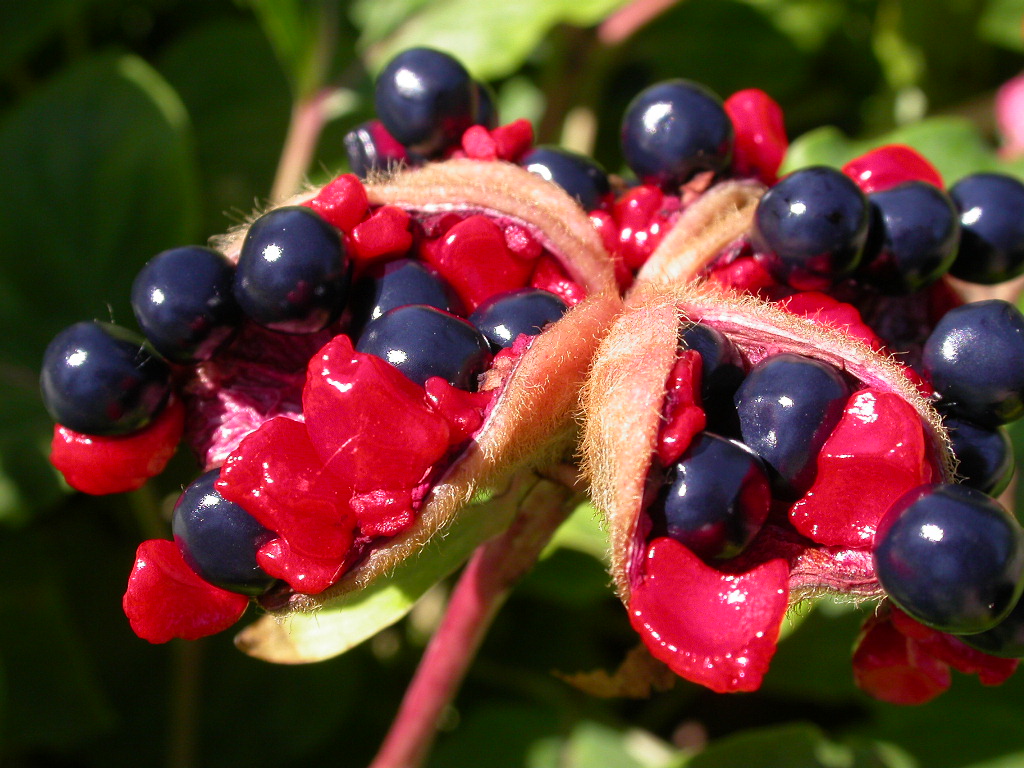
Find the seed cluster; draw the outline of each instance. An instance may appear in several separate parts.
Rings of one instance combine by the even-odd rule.
[[[326,594],[380,551],[422,525],[436,484],[467,462],[536,340],[561,334],[536,371],[537,380],[559,387],[557,365],[594,366],[585,393],[583,446],[595,503],[608,518],[615,581],[647,649],[681,675],[719,691],[752,690],[760,684],[790,602],[820,593],[884,599],[857,642],[854,677],[868,693],[890,701],[917,704],[943,691],[952,667],[996,683],[1009,675],[1024,652],[1024,530],[990,497],[1006,487],[1014,464],[1004,424],[1024,416],[1024,316],[1004,300],[962,304],[955,278],[989,286],[1024,274],[1024,184],[1003,174],[974,174],[949,187],[926,159],[906,146],[881,147],[837,169],[817,165],[777,178],[788,145],[781,110],[765,93],[747,89],[725,99],[686,79],[658,83],[637,94],[622,119],[622,152],[635,180],[612,178],[592,159],[554,147],[534,147],[528,122],[499,123],[490,92],[450,56],[420,47],[401,54],[380,73],[375,94],[377,117],[344,137],[352,172],[268,212],[212,247],[186,246],[156,255],[137,275],[131,300],[143,337],[106,323],[82,322],[58,334],[46,352],[40,386],[56,426],[52,459],[73,486],[90,494],[131,490],[162,470],[183,434],[206,471],[183,494],[174,512],[173,540],[141,544],[123,605],[136,632],[151,641],[200,637],[233,625],[253,599],[278,606],[294,596]],[[415,182],[467,164],[485,201],[461,206],[448,183]],[[583,311],[600,296],[619,316],[596,329]],[[552,426],[569,411],[519,415]],[[407,180],[416,193],[391,200],[384,191]],[[398,167],[417,169],[377,184]]]
[[[210,634],[234,623],[253,597],[280,604],[289,594],[316,595],[330,588],[379,546],[412,529],[433,485],[459,461],[501,394],[503,380],[529,350],[532,339],[584,298],[589,288],[574,281],[526,220],[467,212],[426,213],[371,200],[362,182],[349,173],[314,193],[260,215],[240,234],[221,239],[217,248],[187,246],[160,253],[142,268],[133,285],[132,305],[143,336],[105,323],[80,323],[59,334],[48,347],[41,380],[43,399],[57,423],[52,459],[74,487],[92,494],[132,490],[163,469],[183,434],[207,471],[185,490],[175,509],[172,541],[148,541],[141,545],[123,604],[135,631],[153,642]],[[556,157],[570,173],[579,171],[575,161],[557,154],[533,156],[537,170]],[[188,586],[166,611],[164,600],[177,581]],[[607,183],[602,170],[589,183]],[[440,61],[431,51],[426,67]]]

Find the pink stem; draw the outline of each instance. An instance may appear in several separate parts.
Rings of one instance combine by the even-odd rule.
[[[288,131],[271,190],[271,199],[273,203],[278,203],[299,191],[308,170],[322,130],[328,118],[328,105],[335,93],[335,88],[323,88],[308,98],[297,100],[293,106]]]
[[[618,45],[627,39],[652,20],[678,2],[680,0],[634,0],[605,19],[598,28],[597,36],[602,43],[609,46]]]
[[[440,717],[453,699],[493,619],[514,584],[531,569],[543,548],[571,510],[573,493],[570,489],[547,480],[539,480],[521,503],[519,513],[507,531],[476,549],[458,580],[441,623],[430,641],[388,733],[370,768],[415,768],[423,763],[433,743]]]

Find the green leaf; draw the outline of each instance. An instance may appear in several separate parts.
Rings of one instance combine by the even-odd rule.
[[[0,655],[8,708],[4,718],[6,740],[22,748],[27,746],[66,747],[103,733],[113,726],[113,714],[89,658],[85,643],[70,619],[67,596],[60,582],[61,566],[55,558],[53,542],[40,532],[0,535],[0,586],[0,611],[10,619],[0,623]],[[25,574],[34,574],[30,582]]]
[[[624,4],[624,0],[527,0],[510,3],[484,3],[477,0],[443,0],[419,6],[415,3],[387,6],[393,11],[413,12],[384,39],[380,39],[381,27],[373,26],[360,40],[360,47],[366,51],[371,70],[378,71],[392,58],[407,47],[426,45],[448,52],[457,57],[476,78],[490,80],[508,75],[519,69],[552,28],[561,23],[583,26],[595,24],[617,7]],[[360,0],[353,12],[354,17],[365,21],[371,12],[376,14],[377,0]]]
[[[964,175],[982,170],[997,170],[999,166],[993,147],[985,141],[974,124],[964,118],[936,117],[900,128],[885,136],[884,140],[876,143],[904,143],[916,149],[933,163],[940,172],[947,185],[951,185]]]
[[[309,662],[327,659],[347,651],[405,616],[426,591],[456,570],[480,543],[498,534],[508,526],[523,496],[516,489],[464,508],[443,534],[434,536],[419,552],[398,564],[387,578],[379,578],[368,586],[333,599],[323,608],[311,613],[294,612],[283,617],[265,617],[241,632],[236,641],[245,652],[268,661],[284,663]]]
[[[911,758],[896,747],[864,740],[851,745],[838,744],[827,739],[819,728],[810,724],[792,723],[771,728],[753,729],[713,742],[704,750],[686,762],[684,768],[912,768],[915,764]]]
[[[995,44],[1000,45],[1015,51],[1024,51],[1024,37],[1021,33],[1021,24],[1024,17],[1024,0],[989,0],[979,23],[978,33],[981,38]]]
[[[600,514],[589,501],[583,501],[558,530],[542,556],[549,554],[559,548],[568,548],[587,554],[603,562],[607,562],[608,554],[608,540],[600,519]]]
[[[250,213],[255,201],[267,199],[288,127],[291,102],[288,83],[265,36],[253,20],[232,18],[208,22],[178,37],[165,49],[158,64],[161,73],[179,94],[192,118],[204,193],[204,234],[208,235],[224,231],[243,220]]]
[[[549,737],[534,744],[530,751],[527,764],[528,768],[592,768],[597,765],[603,768],[667,768],[683,764],[683,757],[675,750],[649,733],[636,729],[620,730],[597,722],[584,720],[578,723],[566,737]]]
[[[362,48],[379,42],[397,30],[409,17],[431,3],[431,0],[356,0],[350,4],[350,16],[353,22],[361,31],[359,42]]]
[[[975,676],[954,674],[952,688],[924,706],[899,707],[863,698],[869,714],[851,729],[866,738],[881,739],[897,745],[918,760],[922,766],[962,767],[1021,751],[1022,740],[1019,725],[1024,717],[1024,678],[1018,675],[999,686],[983,686]]]
[[[557,733],[560,728],[563,713],[556,707],[534,703],[527,705],[514,702],[503,701],[498,703],[488,703],[466,712],[464,719],[457,721],[451,733],[442,734],[427,763],[428,768],[478,768],[484,764],[488,768],[538,768],[531,760],[530,756],[535,744]]]
[[[984,139],[973,124],[966,119],[950,117],[934,117],[898,129],[867,141],[852,141],[835,127],[823,127],[802,135],[793,141],[786,156],[782,171],[786,173],[801,167],[814,164],[824,164],[838,167],[871,149],[887,144],[906,144],[920,152],[938,169],[947,185],[951,185],[963,176],[977,171],[1006,170],[1008,165],[1000,163],[993,148]]]
[[[54,35],[88,3],[84,0],[36,0],[30,3],[16,2],[0,3],[0,29],[10,31],[17,30],[17,34],[6,34],[4,46],[0,46],[0,74],[6,74],[19,65],[50,37]]]
[[[997,758],[979,763],[974,763],[964,768],[1020,768],[1024,763],[1024,751],[1018,751],[1011,754],[1007,754]]]
[[[98,58],[81,62],[15,110],[0,127],[0,152],[7,160],[0,195],[0,230],[5,233],[5,251],[12,256],[0,263],[0,284],[4,300],[0,306],[0,320],[8,331],[0,340],[0,355],[8,362],[34,366],[50,336],[73,320],[97,317],[132,324],[128,296],[134,273],[156,251],[191,240],[196,234],[197,193],[193,151],[187,116],[177,96],[148,64],[132,56]]]
[[[658,80],[682,76],[705,84],[724,98],[738,89],[752,87],[761,88],[777,99],[806,86],[811,62],[789,36],[779,29],[769,16],[743,3],[730,0],[692,0],[674,5],[652,23],[639,30],[625,54],[643,65],[645,82],[632,85],[633,94],[642,86]]]
[[[849,652],[865,615],[848,604],[835,604],[829,597],[810,602],[801,604],[787,614],[782,633],[785,639],[779,646],[763,685],[763,690],[773,695],[837,706],[856,700],[858,696],[851,673]]]
[[[338,30],[338,0],[245,0],[245,4],[251,7],[260,23],[291,83],[294,95],[298,98],[308,97],[323,85],[327,78],[335,37]]]
[[[37,368],[46,344],[61,328],[79,320],[98,318],[133,325],[128,295],[134,274],[149,257],[161,250],[191,241],[196,237],[197,189],[193,150],[187,116],[175,94],[151,67],[134,56],[106,56],[79,62],[9,113],[0,127],[0,156],[4,156],[4,183],[0,187],[0,227],[7,256],[0,265],[0,361],[0,446],[25,445],[26,434],[34,460],[14,454],[3,456],[4,469],[27,463],[31,469],[23,478],[13,478],[28,503],[52,497],[53,479],[47,478],[42,486],[29,485],[44,478],[38,446],[47,445],[52,427],[38,399]]]
[[[813,165],[825,165],[840,167],[858,154],[857,145],[836,127],[825,126],[808,132],[798,137],[791,142],[779,173],[785,174],[802,167]]]
[[[810,51],[820,48],[834,31],[840,29],[847,13],[847,6],[840,0],[744,0],[770,17],[774,25],[788,36],[802,49]]]

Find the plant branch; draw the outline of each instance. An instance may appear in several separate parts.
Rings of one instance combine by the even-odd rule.
[[[491,623],[514,584],[532,568],[542,550],[573,507],[574,490],[549,480],[539,479],[526,494],[510,527],[501,535],[480,546],[474,553],[458,580],[441,623],[428,645],[389,732],[370,768],[415,768],[423,763],[434,740],[439,720],[452,701]]]
[[[655,18],[676,4],[680,0],[635,0],[607,17],[598,28],[598,39],[605,45],[614,46],[622,43]]]
[[[338,93],[338,88],[328,87],[313,93],[310,97],[298,99],[293,106],[288,130],[271,191],[271,202],[278,203],[299,191],[308,172],[321,132],[333,113],[332,105]]]

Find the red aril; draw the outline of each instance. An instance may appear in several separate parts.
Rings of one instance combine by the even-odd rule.
[[[175,638],[193,640],[220,632],[237,622],[249,604],[248,596],[215,587],[197,576],[184,561],[175,541],[152,539],[140,544],[122,603],[132,628],[138,636],[153,643],[163,643]]]

